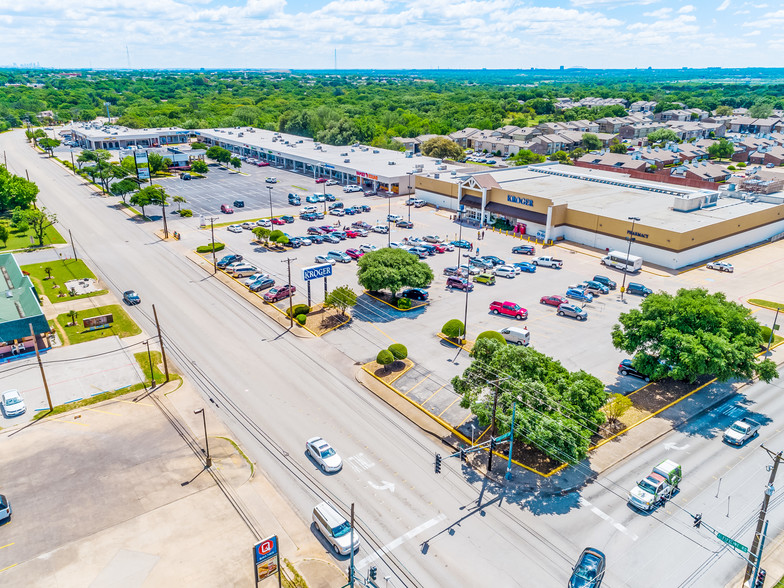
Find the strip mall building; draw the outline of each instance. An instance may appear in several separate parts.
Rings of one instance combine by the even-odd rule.
[[[726,254],[748,246],[781,237],[784,233],[784,194],[759,195],[727,190],[712,191],[691,189],[667,184],[634,180],[623,174],[555,164],[541,164],[470,173],[417,175],[416,196],[439,207],[457,211],[462,204],[465,217],[480,223],[492,224],[501,219],[521,229],[524,224],[526,234],[543,237],[547,241],[567,240],[601,250],[627,250],[630,235],[633,240],[631,253],[642,257],[645,262],[673,269],[681,268]],[[630,217],[637,218],[632,228]]]

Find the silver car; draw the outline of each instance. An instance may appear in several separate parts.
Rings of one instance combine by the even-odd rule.
[[[558,306],[557,313],[560,316],[567,316],[582,321],[586,320],[588,315],[586,311],[582,309],[582,308],[572,304],[562,304]]]
[[[18,390],[14,389],[6,390],[2,395],[2,407],[6,417],[14,417],[22,415],[26,412],[26,406]]]

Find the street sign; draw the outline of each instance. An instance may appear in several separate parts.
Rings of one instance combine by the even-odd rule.
[[[253,549],[254,553],[254,559],[256,570],[256,583],[257,583],[279,572],[279,558],[277,536],[272,536],[255,545]]]
[[[332,271],[333,269],[331,264],[318,264],[320,265],[310,266],[302,269],[303,280],[308,281],[321,278],[326,278],[332,275]]]
[[[717,533],[717,538],[722,541],[728,544],[738,550],[744,553],[748,553],[749,549],[745,546],[735,541],[729,537],[720,533]]]

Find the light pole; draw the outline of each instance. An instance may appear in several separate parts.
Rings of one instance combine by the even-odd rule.
[[[267,186],[267,188],[269,192],[269,196],[270,216],[270,220],[271,220],[273,216],[272,195],[272,186]]]
[[[463,210],[463,205],[459,205],[458,217],[459,231],[458,242],[462,241],[462,224],[461,217]],[[457,267],[459,272],[460,267],[461,253],[461,247],[456,247],[457,253]]]
[[[211,468],[211,456],[210,456],[208,440],[206,424],[206,416],[204,408],[198,410],[194,410],[194,414],[198,414],[201,413],[203,418],[203,423],[205,440],[206,454],[206,468]]]
[[[390,219],[391,213],[391,197],[390,193],[387,193],[388,205],[388,217],[387,215],[388,230],[387,235],[388,233],[388,247],[392,246],[391,245],[391,223]]]
[[[766,351],[766,354],[770,352],[775,330],[777,330],[777,319],[780,311],[782,307],[777,306],[773,324]]]
[[[640,221],[640,217],[628,217],[632,222],[631,228],[629,232],[629,242],[627,250],[627,254],[626,265],[624,266],[624,270],[623,281],[621,289],[621,300],[623,300],[624,292],[625,290],[626,276],[628,272],[628,264],[631,246],[633,240],[634,228],[634,223]]]
[[[151,358],[151,353],[149,345],[149,340],[148,340],[144,343],[146,343],[148,356],[149,367],[151,375],[151,388],[154,388],[156,384],[154,377],[154,373],[153,364]]]
[[[411,209],[412,205],[411,200],[411,177],[413,173],[414,172],[407,172],[408,178],[408,195],[409,199],[408,210],[408,220],[410,223],[411,217]]]
[[[214,231],[214,223],[215,217],[210,218],[211,233],[212,249],[213,263],[214,269],[213,274],[217,274],[217,264],[215,248]]]

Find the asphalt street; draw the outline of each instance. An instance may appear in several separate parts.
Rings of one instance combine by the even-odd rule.
[[[724,446],[716,433],[748,409],[770,420],[759,439],[780,449],[784,438],[776,423],[784,412],[780,382],[746,388],[744,397],[703,417],[643,450],[589,484],[563,496],[548,493],[548,483],[518,472],[513,483],[496,484],[448,459],[441,477],[433,474],[433,453],[448,451],[357,384],[353,378],[354,365],[329,339],[297,339],[184,259],[188,241],[162,243],[154,234],[160,223],[141,223],[117,212],[64,169],[28,148],[20,131],[0,135],[0,146],[7,150],[10,172],[29,175],[41,188],[40,199],[73,234],[80,255],[117,295],[134,287],[144,299],[130,314],[148,331],[152,331],[150,303],[156,305],[170,353],[184,373],[199,386],[207,402],[214,402],[249,454],[306,521],[315,503],[327,497],[345,507],[355,502],[363,541],[357,564],[363,573],[371,563],[380,567],[379,577],[391,576],[388,586],[564,586],[578,553],[588,544],[606,551],[609,565],[605,586],[721,586],[738,571],[741,561],[703,528],[694,530],[688,513],[702,512],[706,522],[748,546],[770,461],[756,440],[740,450]],[[684,464],[684,480],[675,501],[651,515],[642,515],[626,506],[626,492],[665,455]],[[325,436],[343,456],[346,465],[339,475],[323,476],[304,454],[304,440],[313,435]],[[775,499],[771,514],[771,535],[782,531],[782,512]]]

